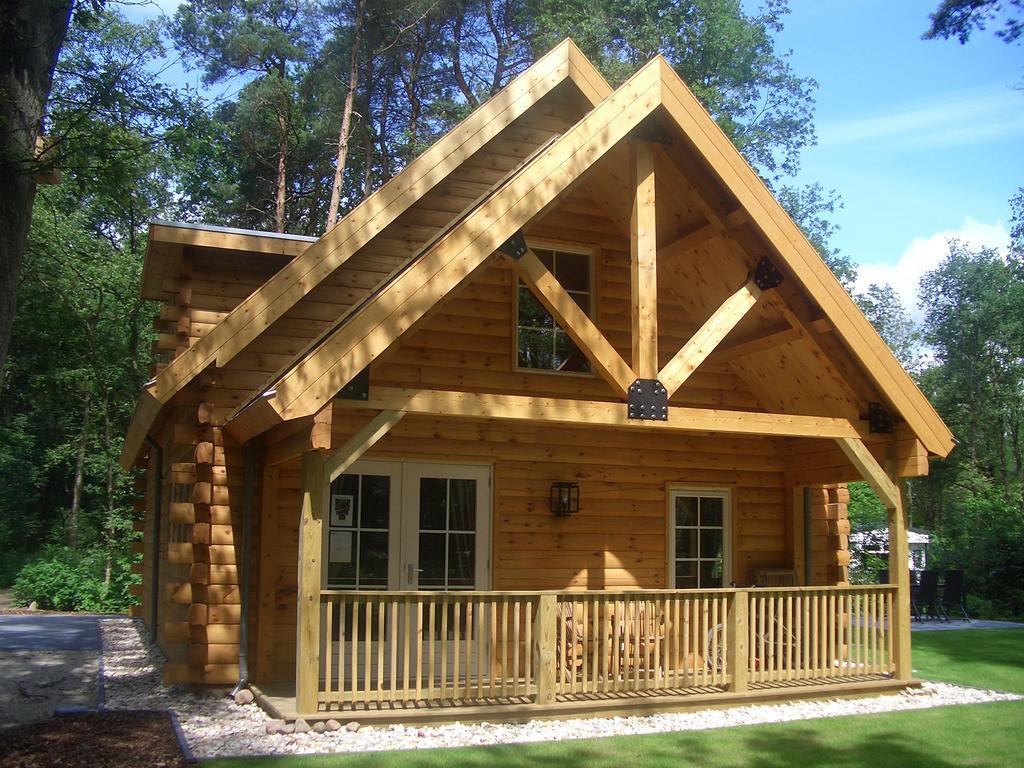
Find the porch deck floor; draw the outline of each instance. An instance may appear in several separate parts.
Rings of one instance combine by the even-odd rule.
[[[543,706],[533,703],[527,696],[462,702],[372,702],[366,707],[324,710],[314,713],[297,713],[294,685],[290,683],[276,683],[252,686],[261,707],[273,717],[290,721],[301,717],[308,721],[332,719],[353,719],[365,724],[471,722],[487,721],[522,722],[534,719],[548,719],[653,714],[658,712],[696,710],[707,708],[781,702],[787,700],[874,695],[920,685],[919,681],[897,681],[885,674],[848,677],[833,681],[803,681],[797,680],[751,683],[748,692],[734,693],[717,686],[592,694],[560,694],[552,705]]]

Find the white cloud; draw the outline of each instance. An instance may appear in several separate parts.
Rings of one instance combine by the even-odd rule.
[[[988,224],[967,217],[959,228],[941,231],[926,237],[916,237],[907,246],[895,264],[887,263],[869,263],[859,265],[855,290],[861,292],[873,283],[890,285],[896,291],[905,307],[916,320],[922,320],[923,313],[918,305],[918,287],[921,277],[927,272],[935,269],[948,254],[948,239],[957,239],[974,248],[982,247],[993,248],[1005,251],[1009,245],[1009,233],[1003,222]]]
[[[836,122],[825,122],[818,125],[819,146],[832,146],[846,144],[869,143],[876,150],[881,146],[902,149],[932,149],[981,143],[1014,136],[1024,136],[1024,103],[1019,92],[1003,84],[998,84],[937,94],[925,101],[893,106],[889,111]]]

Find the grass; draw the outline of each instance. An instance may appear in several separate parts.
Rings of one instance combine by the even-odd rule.
[[[734,728],[722,730],[491,747],[429,750],[355,755],[248,758],[204,762],[205,768],[379,768],[506,768],[544,764],[581,768],[616,768],[620,766],[722,768],[749,766],[768,768],[811,767],[848,768],[870,765],[874,768],[951,768],[968,765],[983,768],[1019,764],[1024,750],[1024,702],[1002,702],[966,707],[944,708]],[[1024,630],[966,630],[914,634],[914,667],[919,677],[1024,693]]]

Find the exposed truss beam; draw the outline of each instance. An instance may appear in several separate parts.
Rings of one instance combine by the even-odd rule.
[[[860,426],[839,418],[681,407],[670,407],[667,421],[630,420],[625,403],[460,392],[377,387],[366,402],[335,400],[335,407],[355,409],[368,408],[443,417],[514,420],[537,423],[558,423],[576,426],[609,426],[632,430],[664,430],[684,432],[709,432],[786,437],[844,438],[860,439]]]
[[[901,509],[899,489],[868,449],[862,440],[858,438],[841,438],[835,438],[841,450],[861,474],[864,479],[880,498],[888,510]]]
[[[347,440],[338,450],[328,455],[325,463],[324,474],[328,485],[346,471],[357,461],[375,444],[389,432],[405,415],[404,411],[384,410]]]
[[[631,220],[631,287],[633,367],[640,379],[653,379],[657,377],[658,367],[657,336],[658,332],[657,313],[657,237],[655,207],[655,174],[653,148],[648,142],[633,141],[631,145],[634,192]]]
[[[519,259],[509,258],[515,270],[546,309],[587,357],[601,376],[608,382],[618,395],[626,397],[630,385],[637,376],[602,333],[531,249]]]
[[[741,208],[726,215],[723,220],[726,226],[716,222],[709,222],[679,237],[673,241],[662,246],[659,252],[660,258],[673,258],[683,255],[716,238],[727,235],[732,228],[744,224],[748,219],[746,212]]]
[[[756,303],[762,292],[752,278],[724,302],[701,327],[666,364],[661,370],[658,377],[671,398],[696,369],[710,354]]]

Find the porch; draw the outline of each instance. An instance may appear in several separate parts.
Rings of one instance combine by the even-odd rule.
[[[257,690],[262,705],[283,718],[357,717],[366,722],[565,717],[719,705],[726,703],[871,692],[908,685],[896,679],[896,587],[892,585],[690,590],[471,592],[353,592],[323,589],[320,593],[320,641],[299,667],[298,685],[269,685]]]

